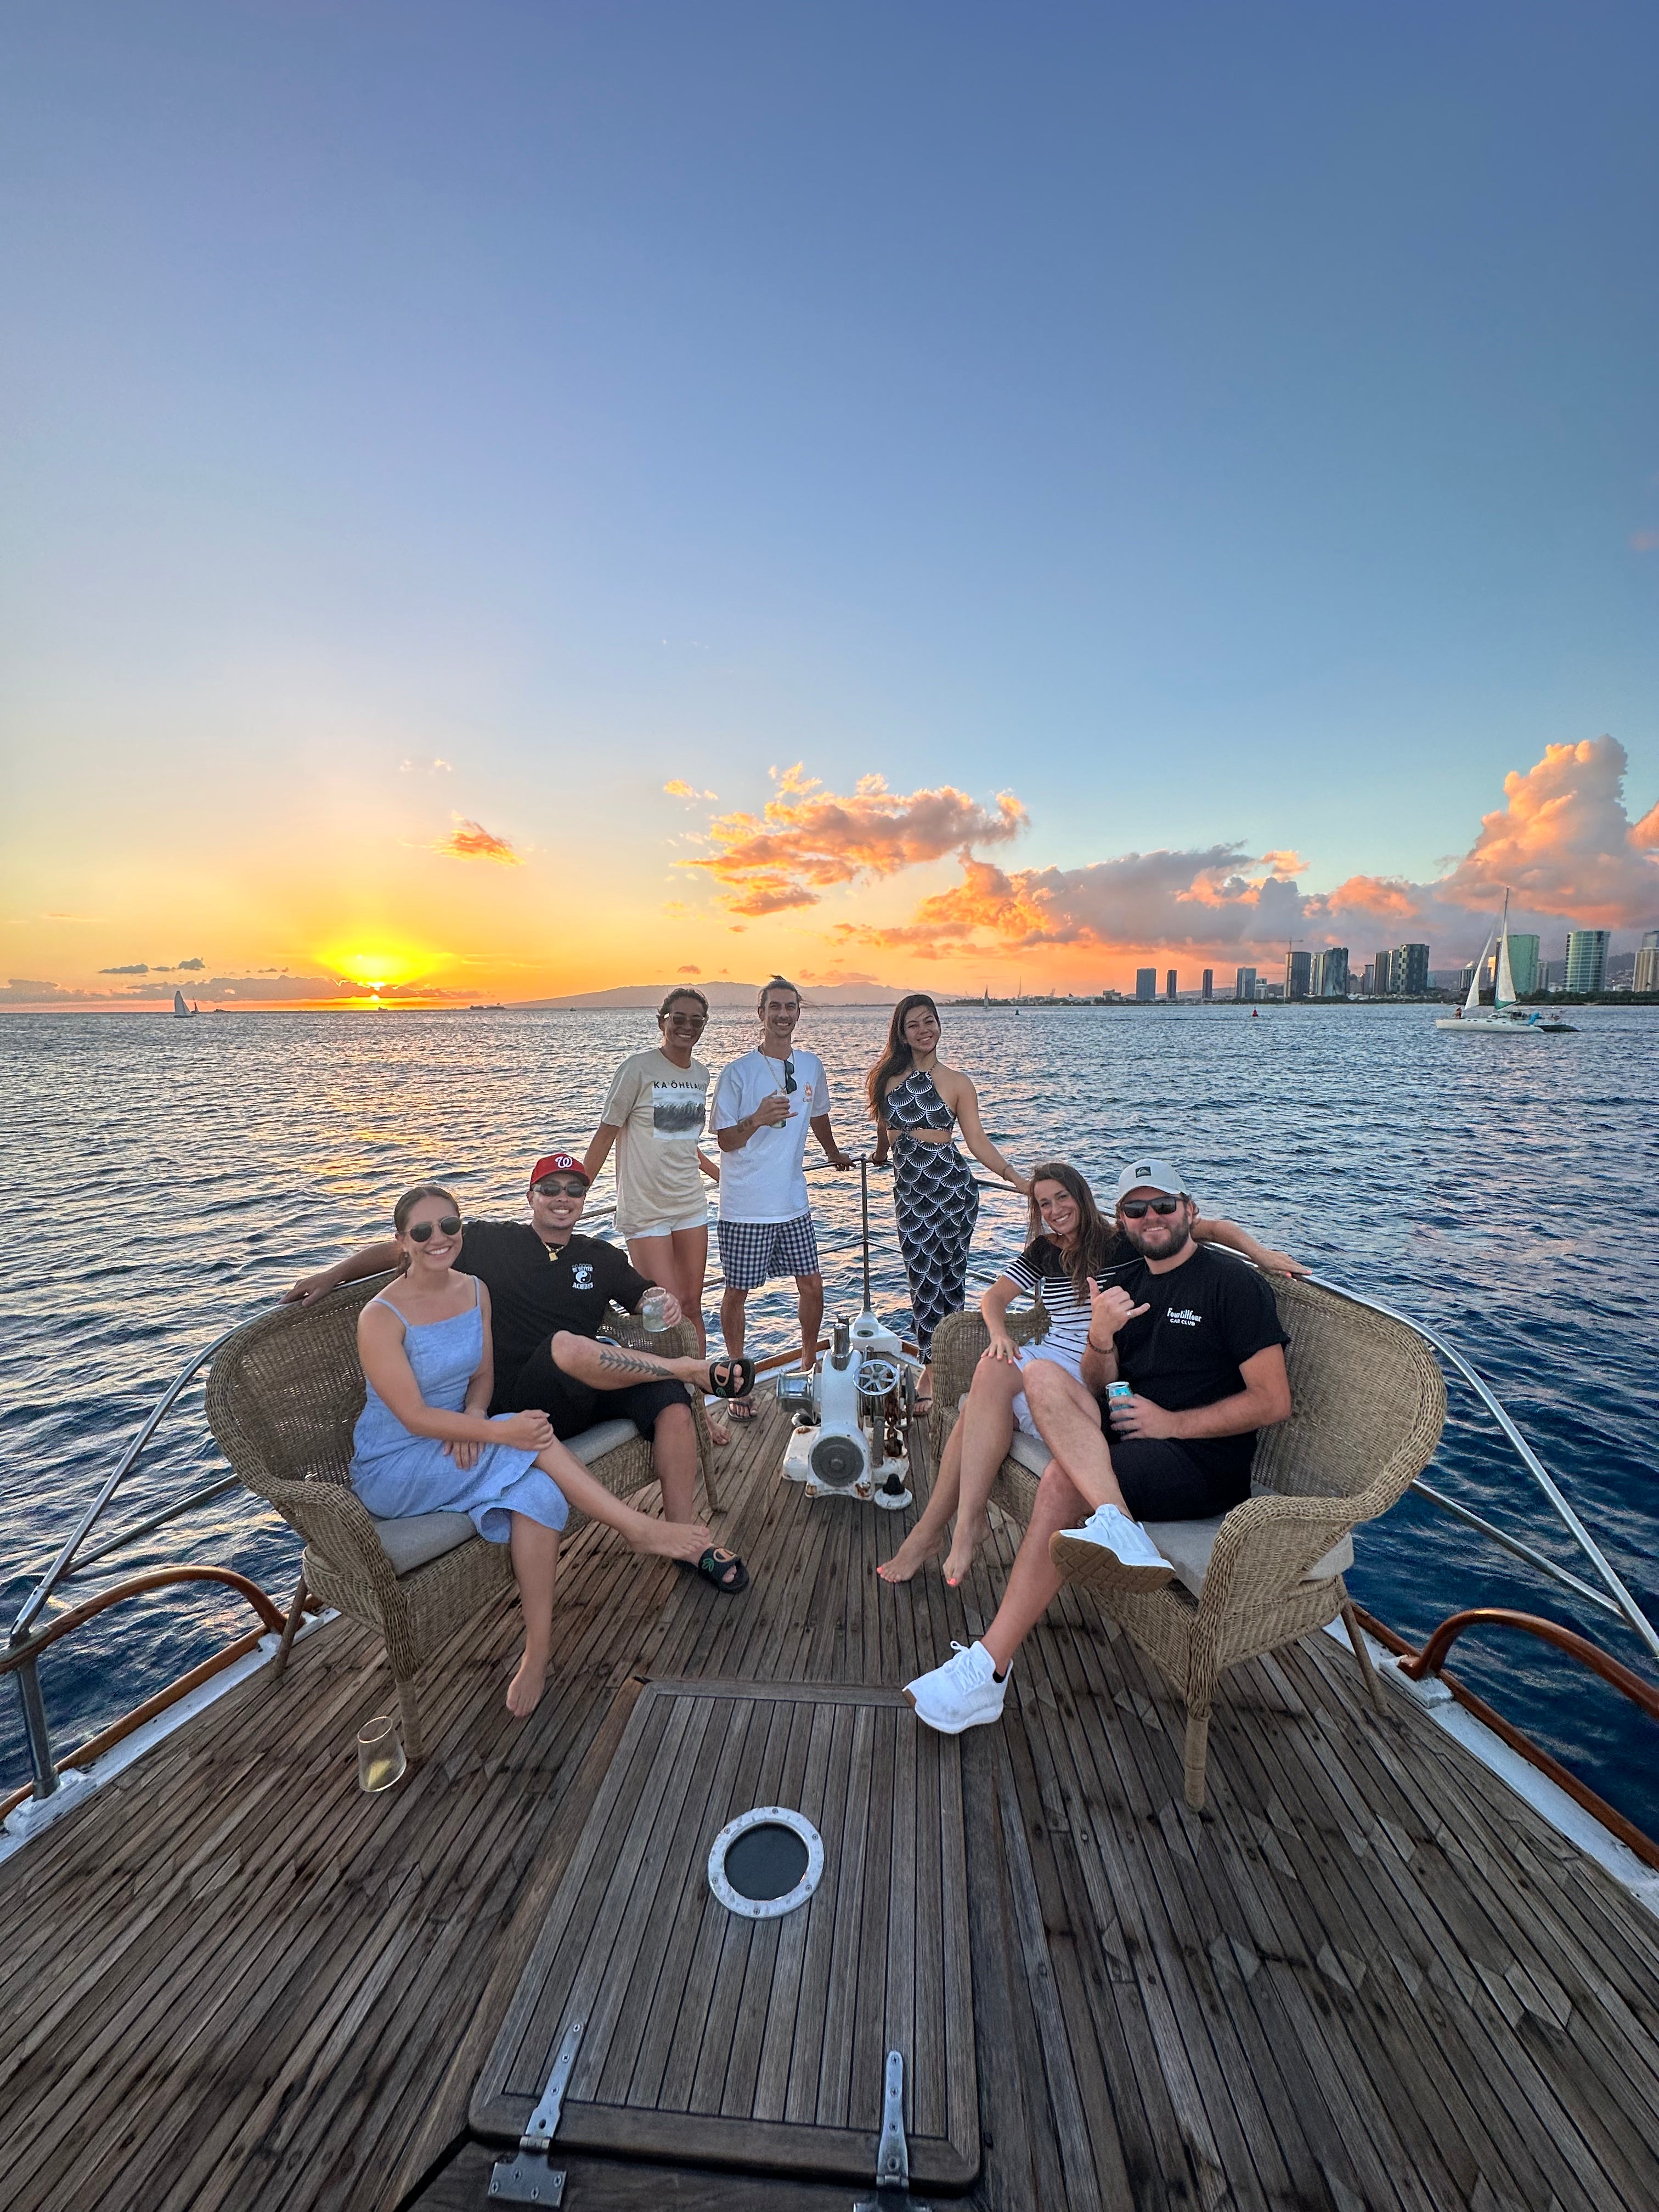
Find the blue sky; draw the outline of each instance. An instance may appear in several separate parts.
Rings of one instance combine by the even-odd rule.
[[[615,942],[662,891],[686,817],[659,790],[676,776],[757,808],[771,767],[799,759],[837,792],[876,771],[894,788],[1014,789],[1030,816],[1020,865],[1073,869],[1148,845],[1297,851],[1315,891],[1356,872],[1432,879],[1545,749],[1611,733],[1628,753],[1631,817],[1659,798],[1659,289],[1658,18],[1651,8],[554,5],[80,6],[11,20],[3,105],[5,721],[28,910],[90,906],[137,826],[168,865],[125,883],[98,950],[131,951],[147,898],[173,934],[222,926],[226,886],[179,880],[181,855],[251,837],[292,854],[296,915],[239,910],[225,957],[307,957],[332,929],[416,929],[395,857],[366,864],[387,919],[331,921],[318,902],[366,841],[410,844],[410,757],[448,759],[451,809],[532,854],[607,838],[639,872],[609,923]],[[492,913],[478,890],[466,923],[481,945],[530,923]],[[20,908],[36,975],[74,966]],[[583,860],[563,880],[601,904],[618,892]]]

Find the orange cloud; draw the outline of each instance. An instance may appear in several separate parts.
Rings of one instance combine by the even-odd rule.
[[[434,849],[443,855],[465,860],[480,860],[510,866],[522,865],[521,856],[514,851],[510,842],[485,830],[477,822],[464,817],[456,817],[457,826],[449,836],[438,842]]]
[[[738,811],[714,820],[708,833],[717,849],[712,857],[678,864],[708,871],[714,878],[727,911],[759,915],[816,904],[822,890],[869,876],[886,876],[975,845],[1010,841],[1027,825],[1025,810],[1011,793],[999,794],[994,812],[950,786],[901,794],[890,792],[880,775],[865,775],[847,797],[826,793],[797,765],[772,774],[779,789],[760,816]]]
[[[718,795],[711,790],[698,791],[693,785],[681,779],[675,779],[665,784],[663,789],[665,794],[690,800],[715,800]]]
[[[908,922],[890,928],[842,923],[835,933],[843,943],[903,950],[920,959],[1073,945],[1121,951],[1155,947],[1218,957],[1279,952],[1292,936],[1308,943],[1349,943],[1356,951],[1418,936],[1453,956],[1478,948],[1508,885],[1514,928],[1559,931],[1561,927],[1650,927],[1659,916],[1659,805],[1632,825],[1621,799],[1627,757],[1617,741],[1608,738],[1550,747],[1531,769],[1505,778],[1506,806],[1486,816],[1471,851],[1431,884],[1356,874],[1327,894],[1304,894],[1291,876],[1304,864],[1288,850],[1249,858],[1237,846],[1126,854],[1079,868],[1006,872],[963,853],[960,883],[920,902]]]
[[[1608,735],[1572,744],[1551,744],[1531,769],[1505,777],[1506,807],[1486,815],[1471,852],[1431,890],[1439,902],[1482,909],[1498,904],[1506,886],[1517,903],[1537,914],[1570,919],[1581,926],[1613,928],[1649,926],[1659,904],[1659,870],[1647,855],[1659,844],[1658,808],[1632,827],[1622,800],[1627,761],[1624,747]]]

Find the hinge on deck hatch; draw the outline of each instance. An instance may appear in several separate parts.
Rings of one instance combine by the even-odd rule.
[[[875,2197],[854,2200],[854,2212],[929,2212],[929,2208],[909,2195],[908,2147],[902,2120],[903,2059],[896,2049],[886,2054],[882,2125],[878,2149]]]
[[[493,2169],[489,2191],[489,2198],[506,2202],[556,2208],[562,2203],[566,2172],[551,2166],[551,2142],[561,2117],[563,2097],[569,2083],[584,2025],[576,2020],[568,2027],[540,2099],[531,2117],[514,2159],[497,2160]]]

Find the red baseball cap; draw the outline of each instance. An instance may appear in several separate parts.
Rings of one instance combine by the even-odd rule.
[[[582,1161],[568,1152],[560,1151],[543,1157],[537,1161],[531,1172],[529,1184],[531,1191],[544,1176],[557,1173],[573,1173],[580,1176],[585,1182],[591,1181]]]

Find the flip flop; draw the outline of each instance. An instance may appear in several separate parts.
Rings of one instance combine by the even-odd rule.
[[[757,1375],[757,1364],[751,1358],[728,1357],[714,1361],[709,1364],[708,1387],[709,1395],[723,1400],[749,1399]]]
[[[728,1550],[722,1559],[720,1547],[712,1546],[706,1549],[696,1562],[681,1560],[677,1564],[699,1575],[723,1595],[738,1595],[749,1586],[750,1576],[741,1559]]]
[[[735,1397],[730,1401],[728,1409],[731,1419],[736,1422],[745,1425],[753,1422],[757,1418],[757,1410],[751,1399],[747,1396]]]

